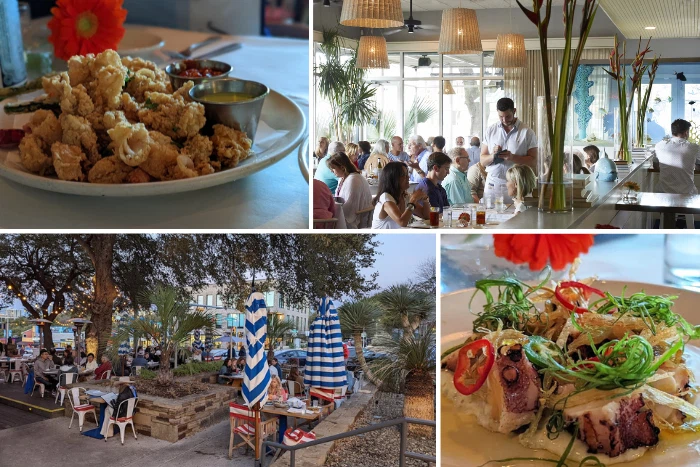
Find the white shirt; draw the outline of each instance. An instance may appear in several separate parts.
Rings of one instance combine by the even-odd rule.
[[[678,137],[672,137],[670,140],[657,143],[655,147],[656,156],[660,164],[659,182],[660,190],[665,193],[684,194],[697,194],[697,189],[694,182],[694,175],[695,165],[700,163],[700,146]]]
[[[345,201],[342,207],[346,222],[347,228],[352,229],[369,227],[369,223],[368,219],[369,213],[364,217],[365,221],[365,225],[359,225],[363,219],[359,218],[356,213],[369,207],[371,207],[372,197],[368,181],[360,173],[353,173],[339,182],[335,196],[342,197]]]
[[[388,156],[391,161],[406,162],[410,161],[410,157],[406,152],[402,151],[397,155],[395,155],[391,152],[389,152]]]
[[[492,125],[488,128],[483,142],[491,153],[493,150],[494,146],[498,145],[514,154],[522,156],[526,155],[529,150],[533,148],[537,148],[537,143],[536,136],[533,130],[527,127],[518,119],[515,123],[511,131],[507,133],[503,125],[499,122]],[[504,181],[507,169],[514,165],[513,161],[508,160],[501,163],[489,165],[486,170],[489,175]]]
[[[276,376],[279,377],[279,375],[276,367],[272,365],[270,365],[268,366],[270,373],[270,377]]]
[[[374,210],[373,216],[372,229],[399,229],[400,225],[396,222],[387,214],[386,218],[380,220],[380,213],[382,212],[384,203],[389,201],[398,204],[394,198],[388,193],[383,193],[379,198]]]
[[[467,150],[467,152],[469,156],[469,167],[473,166],[474,165],[480,161],[480,157],[481,149],[479,146],[470,146]]]

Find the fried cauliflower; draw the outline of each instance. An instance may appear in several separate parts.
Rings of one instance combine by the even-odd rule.
[[[116,156],[108,156],[98,161],[88,172],[88,181],[91,183],[116,184],[124,183],[129,175],[134,169],[123,162]]]
[[[113,128],[107,131],[113,142],[110,146],[121,160],[129,166],[136,167],[146,161],[151,149],[151,142],[146,127],[141,123],[133,124],[120,122]]]
[[[222,167],[229,168],[236,167],[238,163],[248,157],[253,142],[247,137],[245,133],[220,124],[213,125],[214,133],[211,139],[214,149],[215,154],[217,155]]]
[[[32,134],[24,136],[19,145],[20,159],[25,168],[30,171],[41,175],[45,175],[47,171],[52,165],[52,159],[47,153],[48,145],[36,136]]]
[[[53,162],[53,166],[59,179],[70,181],[84,181],[85,177],[82,166],[82,162],[86,160],[86,157],[79,146],[68,145],[60,142],[56,142],[51,146],[51,150]]]
[[[138,111],[139,121],[149,127],[175,139],[182,138],[188,138],[197,134],[206,123],[204,106],[194,102],[187,103],[182,96],[173,95],[156,92],[147,92],[144,107]]]

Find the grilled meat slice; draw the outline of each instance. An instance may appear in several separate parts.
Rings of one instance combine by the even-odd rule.
[[[629,449],[652,446],[657,444],[659,430],[654,423],[652,412],[644,408],[644,399],[641,393],[633,394],[612,400],[606,399],[595,401],[575,407],[564,409],[564,415],[568,422],[579,422],[579,438],[589,446],[589,453],[604,454],[615,458]]]

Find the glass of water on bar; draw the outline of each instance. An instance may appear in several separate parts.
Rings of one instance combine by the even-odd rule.
[[[700,292],[700,242],[688,235],[668,234],[665,237],[664,266],[664,281],[675,286]]]

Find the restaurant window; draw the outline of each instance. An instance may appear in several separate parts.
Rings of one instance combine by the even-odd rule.
[[[206,298],[207,301],[206,302],[207,306],[214,306],[214,299],[213,295],[207,295]]]
[[[221,314],[217,314],[216,317],[216,327],[217,329],[221,329],[223,324],[223,317]]]
[[[197,298],[197,304],[200,305],[204,305],[204,296],[202,295],[198,295]]]
[[[216,297],[216,305],[220,307],[223,307],[224,305],[222,297],[220,294],[217,294]]]
[[[227,316],[227,322],[228,328],[235,328],[237,323],[237,320],[234,314],[230,313]]]

